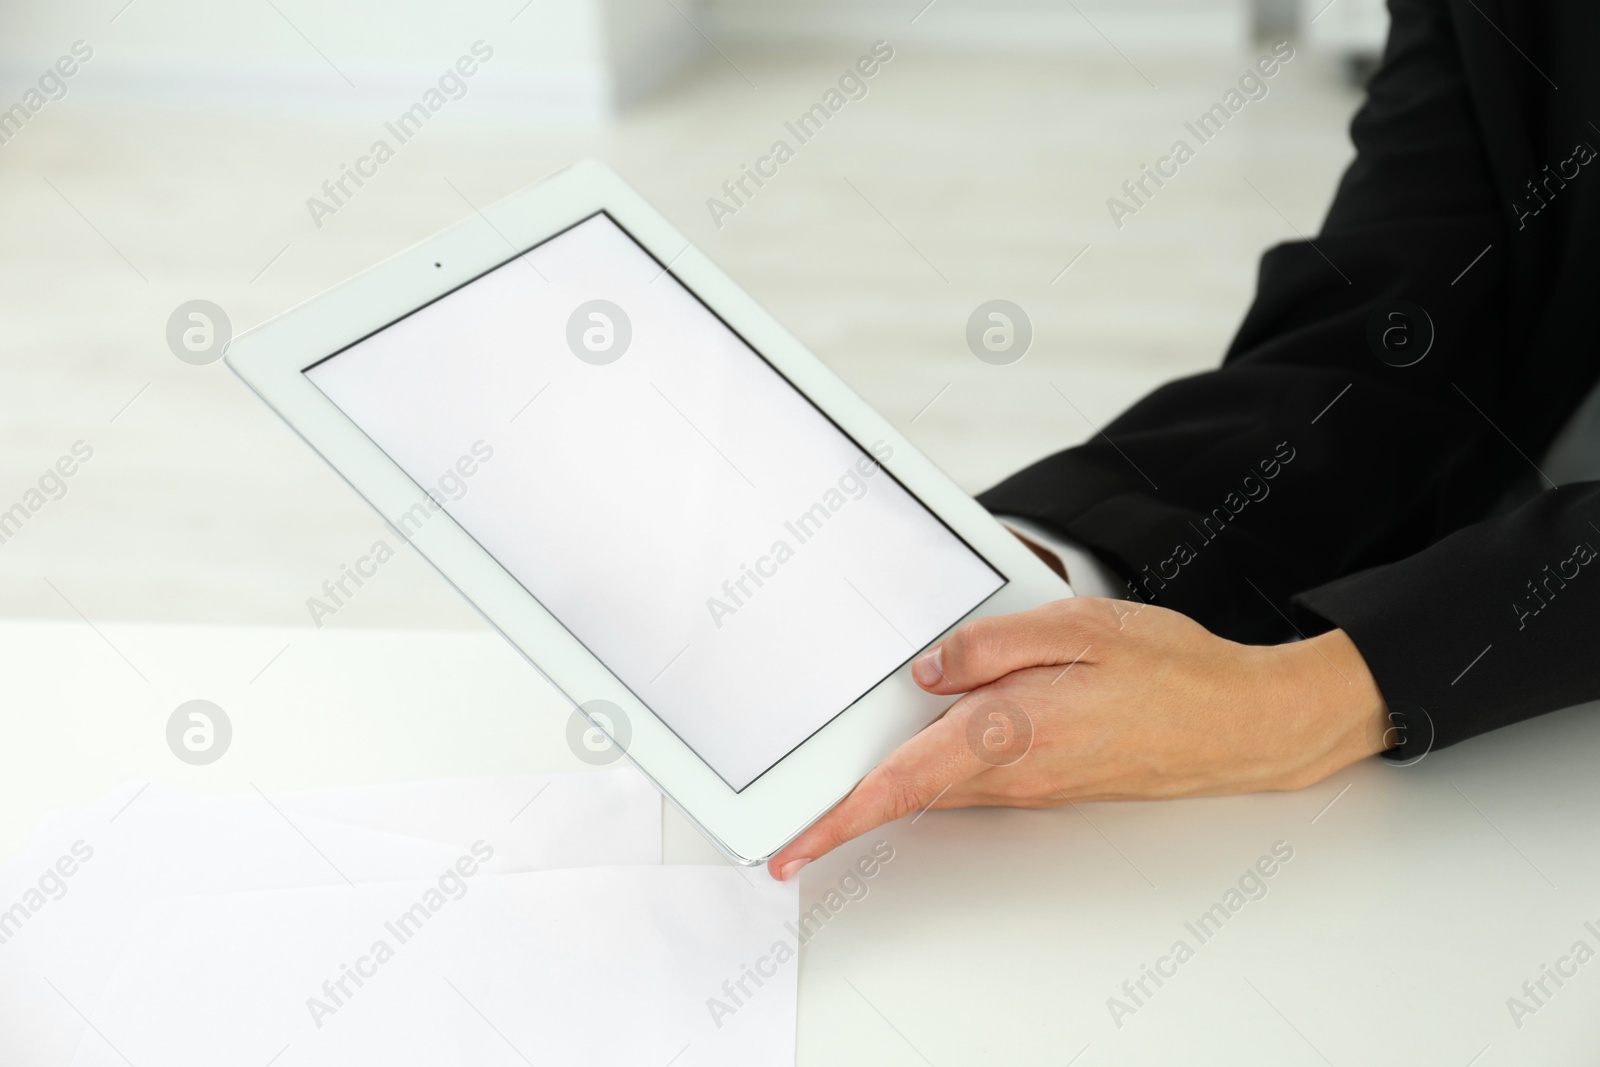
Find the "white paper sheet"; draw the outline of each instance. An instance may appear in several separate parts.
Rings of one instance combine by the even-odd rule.
[[[157,787],[124,786],[92,805],[49,813],[25,851],[0,871],[0,1062],[7,1067],[66,1064],[87,1026],[80,1013],[91,1013],[129,929],[146,904],[165,897],[262,889],[388,882],[434,877],[450,868],[480,840],[492,853],[484,873],[603,863],[655,863],[660,859],[660,797],[636,773],[623,771],[362,787],[237,797],[198,797]],[[410,825],[420,828],[416,835],[386,831]]]
[[[737,1065],[748,1067],[794,1063],[798,958],[794,954],[797,887],[726,867],[658,866],[595,868],[463,879],[463,889],[428,897],[434,882],[252,893],[168,901],[152,906],[133,935],[93,1016],[95,1029],[80,1046],[74,1067],[124,1067],[128,1064],[201,1067],[227,1063],[304,1067],[362,1064],[490,1067],[501,1064]],[[402,927],[395,924],[417,905],[427,914]]]
[[[500,873],[595,865],[660,863],[661,796],[645,777],[630,767],[601,771],[472,778],[300,791],[272,798],[285,811],[463,846],[481,839],[493,842],[495,854],[487,869]]]

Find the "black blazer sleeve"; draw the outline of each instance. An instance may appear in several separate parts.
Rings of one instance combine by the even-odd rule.
[[[1489,520],[1494,505],[1548,443],[1600,372],[1589,330],[1562,297],[1578,283],[1556,234],[1577,224],[1574,213],[1532,234],[1513,206],[1514,188],[1537,173],[1528,125],[1539,106],[1498,32],[1468,0],[1393,0],[1390,42],[1351,131],[1357,150],[1318,238],[1274,247],[1262,258],[1257,297],[1219,369],[1159,387],[1087,443],[1027,467],[980,497],[988,509],[1033,520],[1087,546],[1122,574],[1138,598],[1173,608],[1236,640],[1267,641],[1335,626],[1345,628],[1367,659],[1392,710],[1423,709],[1429,728],[1409,731],[1401,756],[1423,743],[1438,747],[1506,723],[1600,695],[1600,567],[1585,562],[1600,541],[1600,490],[1593,484],[1552,491],[1515,513]],[[1410,319],[1410,341],[1428,354],[1408,367],[1380,359],[1368,337],[1385,329],[1397,299],[1424,310]]]

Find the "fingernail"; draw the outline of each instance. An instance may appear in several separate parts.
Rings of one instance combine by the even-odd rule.
[[[804,866],[811,861],[807,858],[799,858],[801,859],[792,860],[783,865],[779,871],[779,880],[786,881],[795,876]]]
[[[942,668],[942,645],[921,656],[913,663],[912,672],[915,680],[924,687],[936,684],[943,680],[944,676]]]

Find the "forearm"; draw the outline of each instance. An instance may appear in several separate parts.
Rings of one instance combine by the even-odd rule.
[[[1506,515],[1468,526],[1414,556],[1348,577],[1300,595],[1294,602],[1303,629],[1329,624],[1347,633],[1369,665],[1404,734],[1391,738],[1394,758],[1410,759],[1486,731],[1556,709],[1600,698],[1600,557],[1600,481],[1565,485]]]

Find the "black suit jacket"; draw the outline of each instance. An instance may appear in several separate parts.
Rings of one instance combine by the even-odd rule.
[[[1140,598],[1181,611],[1228,638],[1259,643],[1340,626],[1358,646],[1405,732],[1393,756],[1404,758],[1600,694],[1600,482],[1548,486],[1516,510],[1496,509],[1521,478],[1539,479],[1534,463],[1600,376],[1600,154],[1600,6],[1593,0],[1391,0],[1392,33],[1351,132],[1357,151],[1318,238],[1271,248],[1261,260],[1257,297],[1219,369],[1159,387],[1092,439],[1016,474],[980,497],[990,510],[1025,517],[1087,546],[1123,575]]]

